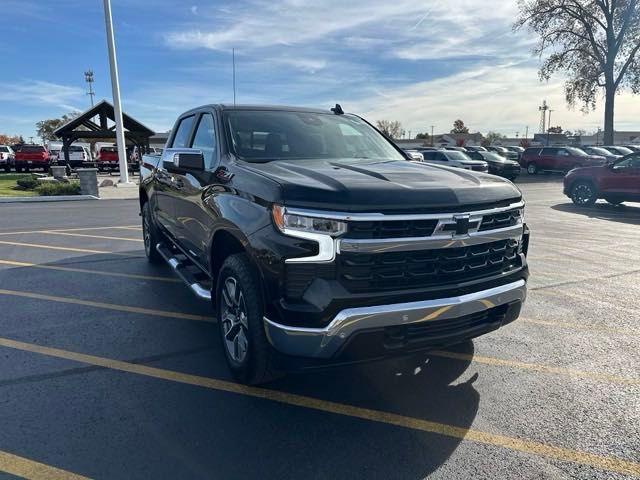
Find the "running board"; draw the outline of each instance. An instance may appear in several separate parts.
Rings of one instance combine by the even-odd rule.
[[[211,301],[211,291],[200,283],[192,272],[188,270],[189,260],[180,261],[171,250],[162,243],[158,243],[156,249],[161,256],[197,297],[203,300]]]

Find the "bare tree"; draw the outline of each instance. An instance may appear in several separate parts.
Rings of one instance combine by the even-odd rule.
[[[489,131],[485,136],[485,137],[482,143],[483,146],[487,146],[491,145],[495,142],[502,140],[506,138],[506,136],[497,132],[491,131]]]
[[[402,124],[398,121],[380,120],[376,122],[377,128],[385,135],[390,138],[399,138],[403,135],[404,131],[402,128]]]
[[[549,127],[547,131],[549,132],[547,133],[562,134],[563,132],[563,128],[560,126],[552,126],[554,127]]]
[[[604,126],[605,130],[604,143],[613,143],[614,129],[614,104],[616,94],[625,87],[636,93],[640,92],[640,11],[639,0],[519,0],[520,15],[514,26],[516,30],[526,26],[540,37],[534,52],[539,55],[549,54],[540,68],[540,78],[547,80],[557,71],[564,71],[569,75],[564,87],[568,105],[573,106],[580,101],[585,112],[595,108],[598,93],[603,89],[605,101]]]

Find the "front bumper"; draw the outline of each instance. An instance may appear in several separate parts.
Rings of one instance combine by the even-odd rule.
[[[345,346],[360,333],[369,331],[406,326],[419,327],[431,325],[431,322],[452,321],[484,312],[494,312],[503,308],[513,313],[505,321],[504,314],[497,320],[489,318],[489,327],[484,329],[469,330],[466,335],[459,330],[453,329],[444,335],[440,334],[430,342],[428,338],[423,338],[422,344],[425,348],[430,346],[451,344],[479,335],[515,319],[526,296],[526,280],[519,280],[512,283],[469,294],[453,297],[404,303],[366,307],[350,308],[343,310],[324,328],[307,328],[282,325],[265,318],[264,325],[267,337],[274,348],[281,353],[286,355],[330,360],[340,356]]]

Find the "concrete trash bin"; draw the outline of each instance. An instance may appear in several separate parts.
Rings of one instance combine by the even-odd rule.
[[[57,179],[61,179],[65,177],[66,175],[66,167],[64,166],[50,166],[51,176]]]
[[[98,168],[82,168],[75,170],[78,174],[80,182],[81,192],[84,195],[88,195],[99,196],[97,176]]]

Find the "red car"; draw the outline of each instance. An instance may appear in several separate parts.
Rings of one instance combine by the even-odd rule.
[[[48,171],[50,164],[49,153],[45,147],[41,145],[23,145],[16,151],[15,156],[14,165],[17,172],[28,171],[32,169],[43,169],[43,171]]]
[[[591,205],[598,199],[603,199],[613,204],[619,204],[625,201],[640,202],[640,152],[635,152],[620,159],[603,166],[574,169],[564,177],[564,193],[577,205],[586,206]]]
[[[547,147],[541,148],[527,148],[522,154],[519,161],[522,167],[526,168],[528,173],[533,175],[542,171],[555,171],[568,172],[575,168],[593,166],[604,165],[606,161],[604,157],[591,155],[587,154],[579,148],[571,147]]]
[[[97,167],[100,171],[111,170],[119,170],[119,163],[117,147],[102,147],[99,152],[98,156],[96,160]]]

